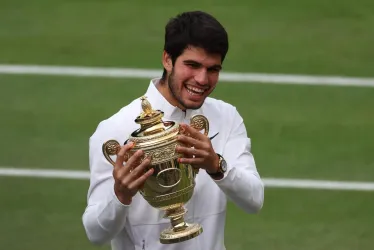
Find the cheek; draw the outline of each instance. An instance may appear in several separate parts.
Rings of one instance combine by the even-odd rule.
[[[182,88],[184,84],[189,83],[190,81],[190,83],[194,82],[194,73],[193,71],[189,69],[190,70],[185,70],[179,74],[179,77],[178,77],[180,88]]]
[[[183,81],[191,79],[193,79],[195,74],[197,73],[194,70],[187,67],[186,66],[183,70],[182,72],[181,70],[181,77],[183,80]]]
[[[217,83],[219,78],[219,74],[215,73],[213,73],[208,76],[209,80],[209,82],[211,85],[211,87],[215,87],[215,86]]]

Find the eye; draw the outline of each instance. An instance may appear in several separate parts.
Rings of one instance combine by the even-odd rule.
[[[199,64],[191,63],[185,65],[187,65],[187,66],[194,69],[197,69],[201,66]]]
[[[220,70],[220,68],[209,68],[208,71],[214,73],[218,73]]]

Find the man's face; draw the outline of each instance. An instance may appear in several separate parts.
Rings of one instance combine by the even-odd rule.
[[[168,86],[173,96],[178,102],[182,106],[187,109],[197,109],[201,107],[205,99],[214,89],[217,83],[219,77],[219,73],[221,69],[221,56],[218,54],[208,54],[204,49],[195,47],[189,47],[178,57],[168,78]]]

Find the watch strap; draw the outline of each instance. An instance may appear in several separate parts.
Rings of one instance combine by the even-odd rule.
[[[224,160],[222,156],[221,155],[217,153],[218,157],[219,157],[218,170],[217,172],[213,173],[206,172],[211,176],[214,177],[219,177],[223,175],[225,171],[223,171],[222,166],[222,161]]]

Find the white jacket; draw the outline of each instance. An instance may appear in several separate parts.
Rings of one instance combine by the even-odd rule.
[[[155,86],[159,79],[152,79],[146,94],[153,108],[164,111],[164,120],[188,123],[191,116],[195,114],[203,114],[209,121],[209,137],[219,133],[211,141],[215,152],[223,155],[228,165],[228,169],[223,179],[217,181],[212,179],[204,170],[200,170],[196,178],[196,185],[192,198],[184,207],[189,211],[185,215],[185,221],[199,223],[203,228],[203,233],[195,238],[181,243],[163,245],[159,241],[160,232],[170,225],[170,219],[163,219],[163,212],[151,207],[139,193],[133,198],[133,202],[128,206],[121,204],[114,193],[113,167],[105,158],[102,152],[102,144],[110,139],[115,139],[122,145],[130,134],[139,127],[134,121],[141,111],[141,102],[139,98],[123,108],[116,114],[100,123],[89,141],[90,184],[87,197],[88,203],[82,219],[89,240],[95,244],[110,243],[113,250],[170,250],[174,249],[183,250],[224,250],[224,235],[227,198],[248,213],[258,212],[262,208],[264,197],[264,187],[257,170],[254,159],[251,153],[251,143],[247,135],[245,126],[241,117],[235,107],[222,101],[211,98],[207,98],[204,104],[200,109],[183,111],[169,104],[159,92]]]

